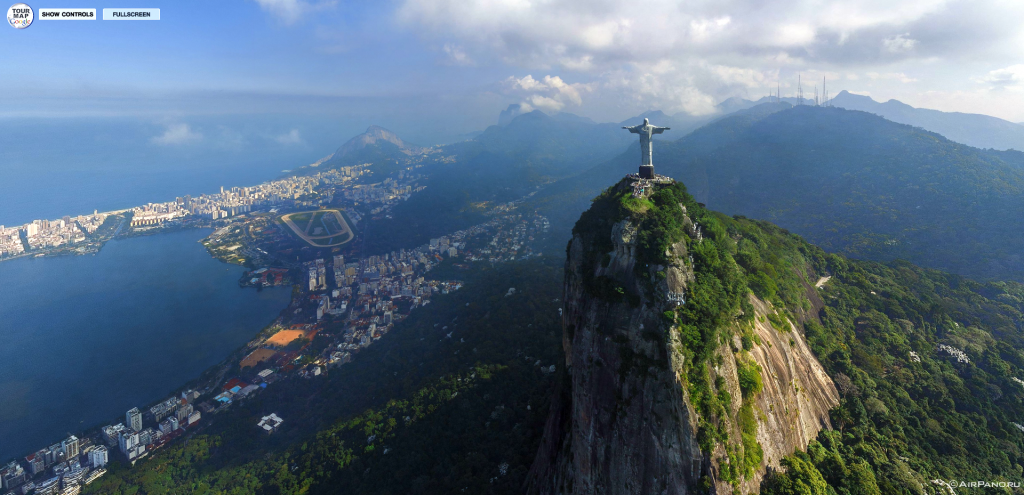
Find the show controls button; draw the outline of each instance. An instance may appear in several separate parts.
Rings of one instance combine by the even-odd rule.
[[[96,20],[96,9],[80,8],[38,8],[38,20]]]
[[[103,8],[103,20],[160,20],[160,8]]]

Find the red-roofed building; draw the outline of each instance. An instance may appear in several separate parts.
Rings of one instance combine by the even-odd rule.
[[[240,388],[238,389],[244,388],[249,385],[247,383],[237,378],[233,378],[227,382],[222,388],[223,391],[228,391],[236,387]]]

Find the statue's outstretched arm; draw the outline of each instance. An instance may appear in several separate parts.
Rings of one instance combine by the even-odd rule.
[[[630,131],[632,133],[640,133],[639,129],[636,127],[623,126],[622,129],[626,129]]]
[[[664,132],[665,130],[669,130],[672,128],[668,127],[654,127],[656,128],[652,129],[652,134],[660,134]]]

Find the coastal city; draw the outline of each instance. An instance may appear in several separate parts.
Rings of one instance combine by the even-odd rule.
[[[355,180],[368,172],[369,164],[360,164],[307,175],[297,175],[249,187],[221,188],[219,193],[177,197],[174,201],[148,204],[132,208],[50,220],[38,219],[20,226],[11,227],[0,225],[0,260],[29,256],[96,253],[104,242],[120,234],[144,233],[155,229],[171,227],[210,227],[219,220],[236,217],[260,209],[268,210],[276,207],[297,209],[312,208],[333,202],[336,188],[347,199],[354,202],[375,204],[370,214],[386,213],[395,203],[406,199],[418,189],[414,182],[420,177],[411,170],[400,170],[397,179],[388,178],[377,184],[354,184]]]
[[[29,255],[80,254],[98,251],[107,239],[186,228],[216,228],[202,243],[214,258],[248,268],[239,281],[240,287],[257,288],[292,285],[294,290],[290,305],[225,367],[239,370],[231,375],[220,373],[203,383],[148,406],[128,409],[123,420],[65,439],[0,467],[0,494],[74,494],[106,473],[107,463],[115,461],[132,464],[201,425],[204,419],[247,399],[283,379],[316,379],[353,360],[353,356],[382,338],[413,311],[430,303],[433,297],[461,289],[463,282],[450,276],[475,262],[498,263],[535,257],[534,241],[551,227],[544,216],[519,211],[525,198],[490,208],[486,222],[433,239],[417,247],[368,256],[339,251],[354,238],[353,230],[367,218],[388,218],[390,209],[419,190],[415,164],[373,185],[356,180],[369,173],[369,163],[272,181],[253,187],[223,188],[216,194],[180,197],[165,203],[153,203],[126,210],[50,220],[39,220],[14,228],[0,227],[0,256],[8,258]],[[253,425],[253,434],[272,434],[287,420],[272,412]],[[332,247],[333,256],[307,259],[294,255],[316,247]],[[432,277],[443,264],[450,277]],[[297,220],[301,225],[282,221],[285,215]]]

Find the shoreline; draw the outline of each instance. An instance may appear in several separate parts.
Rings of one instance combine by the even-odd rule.
[[[168,396],[174,396],[185,390],[206,385],[207,389],[216,387],[216,383],[203,383],[216,375],[219,370],[229,371],[233,359],[237,356],[243,355],[251,342],[270,329],[282,318],[281,314],[289,307],[293,299],[292,290],[284,301],[282,308],[271,318],[245,333],[244,341],[228,351],[214,363],[197,371],[195,375],[180,381],[166,391],[155,394],[160,398],[149,401],[143,406],[138,406],[140,410],[148,411],[150,407],[160,403]],[[110,418],[102,419],[84,428],[72,429],[72,433],[82,439],[100,439],[92,445],[105,445],[102,441],[102,428],[106,425],[124,421],[123,415],[117,415]],[[155,231],[138,233],[133,235],[114,238],[124,240],[140,237],[147,237],[185,232],[195,230],[210,229],[209,226],[194,225],[171,229],[162,228]],[[5,465],[12,461],[20,463],[39,448],[44,448],[55,441],[60,442],[60,435],[56,435],[34,447],[32,451],[19,453],[1,460],[0,465]],[[49,253],[40,257],[39,253],[9,258],[4,260],[36,257],[47,258],[56,258],[81,254],[99,254],[98,251],[93,253]],[[246,272],[245,267],[233,264],[214,256],[208,250],[202,249],[209,258],[218,262],[238,267],[242,274]],[[236,284],[224,287],[224,290],[245,290],[250,288]],[[192,241],[201,245],[203,240],[210,236],[208,231],[205,235]],[[276,287],[284,291],[286,286]],[[112,450],[110,459],[114,460]]]

